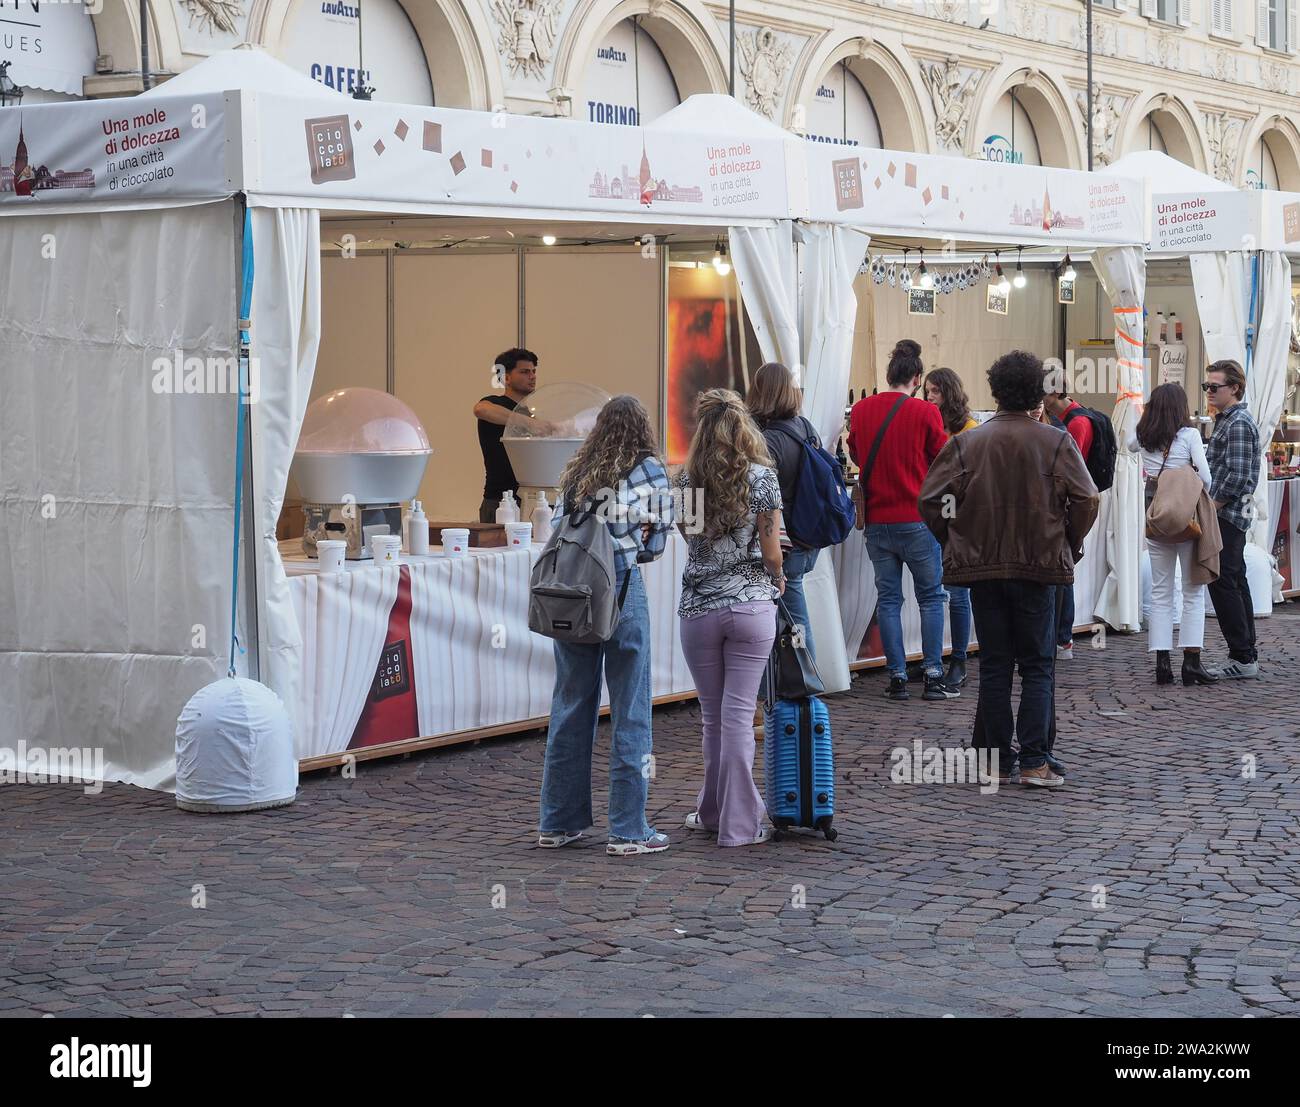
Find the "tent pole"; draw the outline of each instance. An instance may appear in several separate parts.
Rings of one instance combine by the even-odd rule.
[[[729,0],[728,26],[729,40],[729,94],[734,98],[735,92],[735,0]]]
[[[141,62],[142,91],[148,91],[151,87],[149,72],[150,68],[148,33],[148,21],[149,15],[148,0],[139,0],[140,36]]]
[[[253,680],[260,680],[260,626],[259,619],[258,556],[261,539],[256,530],[256,513],[254,499],[253,462],[254,458],[251,429],[251,405],[240,403],[237,418],[248,422],[244,453],[241,528],[243,534],[244,620],[244,640],[247,676]],[[245,195],[239,194],[236,203],[236,240],[239,258],[243,258],[245,250],[251,250],[252,246],[245,236],[247,203]],[[243,333],[237,331],[240,370],[242,378],[249,363],[251,340],[245,344]],[[241,263],[237,267],[238,279],[237,301],[240,312],[252,288],[244,288],[244,268]]]

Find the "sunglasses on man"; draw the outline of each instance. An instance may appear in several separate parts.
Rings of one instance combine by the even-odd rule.
[[[1202,383],[1201,388],[1203,392],[1210,394],[1215,394],[1218,390],[1231,387],[1230,385],[1226,384],[1206,383]]]

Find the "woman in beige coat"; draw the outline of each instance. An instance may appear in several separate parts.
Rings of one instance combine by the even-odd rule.
[[[1201,664],[1205,619],[1206,584],[1218,574],[1218,530],[1212,508],[1205,510],[1211,478],[1199,432],[1190,425],[1187,395],[1180,385],[1170,382],[1154,389],[1128,448],[1140,452],[1147,489],[1149,550],[1152,572],[1152,597],[1148,648],[1156,653],[1156,684],[1173,683],[1170,655],[1173,645],[1174,577],[1176,564],[1181,569],[1183,601],[1178,640],[1183,652],[1181,677],[1184,685],[1214,683],[1218,678]],[[1185,534],[1193,518],[1200,524],[1201,534],[1192,538]]]

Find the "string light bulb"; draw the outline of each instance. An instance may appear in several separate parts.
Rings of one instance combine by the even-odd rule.
[[[994,286],[1000,295],[1005,297],[1009,294],[1011,286],[1009,281],[1005,275],[1000,262],[1000,255],[995,253],[995,274],[997,279]]]
[[[918,283],[920,288],[927,290],[934,288],[934,279],[932,274],[928,270],[925,262],[923,248],[920,253],[920,261],[918,273]]]
[[[1074,267],[1069,254],[1067,253],[1064,260],[1062,276],[1065,280],[1073,281],[1077,278],[1077,273]]]
[[[555,236],[551,234],[546,234],[542,236],[542,241],[545,246],[554,246],[557,240]]]
[[[903,270],[901,276],[901,281],[902,287],[906,290],[910,290],[913,283],[908,258],[909,251],[904,248]]]
[[[1018,253],[1016,271],[1013,280],[1014,287],[1018,289],[1023,289],[1027,283],[1027,278],[1024,272],[1022,263],[1020,250],[1018,248]]]
[[[726,247],[720,238],[715,241],[715,252],[712,259],[712,265],[719,276],[724,277],[730,273],[731,269],[731,265],[726,259]]]

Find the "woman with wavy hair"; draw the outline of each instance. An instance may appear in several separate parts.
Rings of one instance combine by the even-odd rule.
[[[685,506],[678,524],[689,546],[679,607],[682,648],[699,694],[705,779],[686,827],[715,832],[720,846],[744,846],[768,841],[772,830],[764,825],[765,807],[752,775],[755,746],[753,720],[760,680],[775,638],[775,599],[785,591],[780,534],[782,502],[777,474],[763,438],[738,393],[716,388],[700,395],[697,406],[698,422],[683,470],[676,479],[685,505],[698,506],[689,518]]]
[[[925,394],[928,401],[938,407],[946,434],[954,437],[977,426],[978,422],[971,413],[967,394],[957,373],[950,368],[940,367],[929,372],[924,379]],[[967,665],[972,619],[969,587],[945,584],[944,588],[948,598],[949,618],[952,644],[947,672],[944,678],[945,687],[955,690],[960,689],[967,681]]]
[[[627,589],[612,638],[592,645],[553,641],[556,672],[542,781],[539,847],[558,848],[580,838],[592,823],[591,762],[600,706],[602,671],[609,689],[611,724],[607,853],[619,857],[667,850],[670,840],[647,823],[645,812],[649,781],[643,770],[652,751],[651,710],[651,646],[648,604],[638,564],[655,560],[663,553],[675,514],[665,469],[656,455],[657,442],[644,406],[633,396],[620,394],[603,406],[591,432],[561,474],[557,520],[580,505],[602,514],[614,542],[617,590]]]

